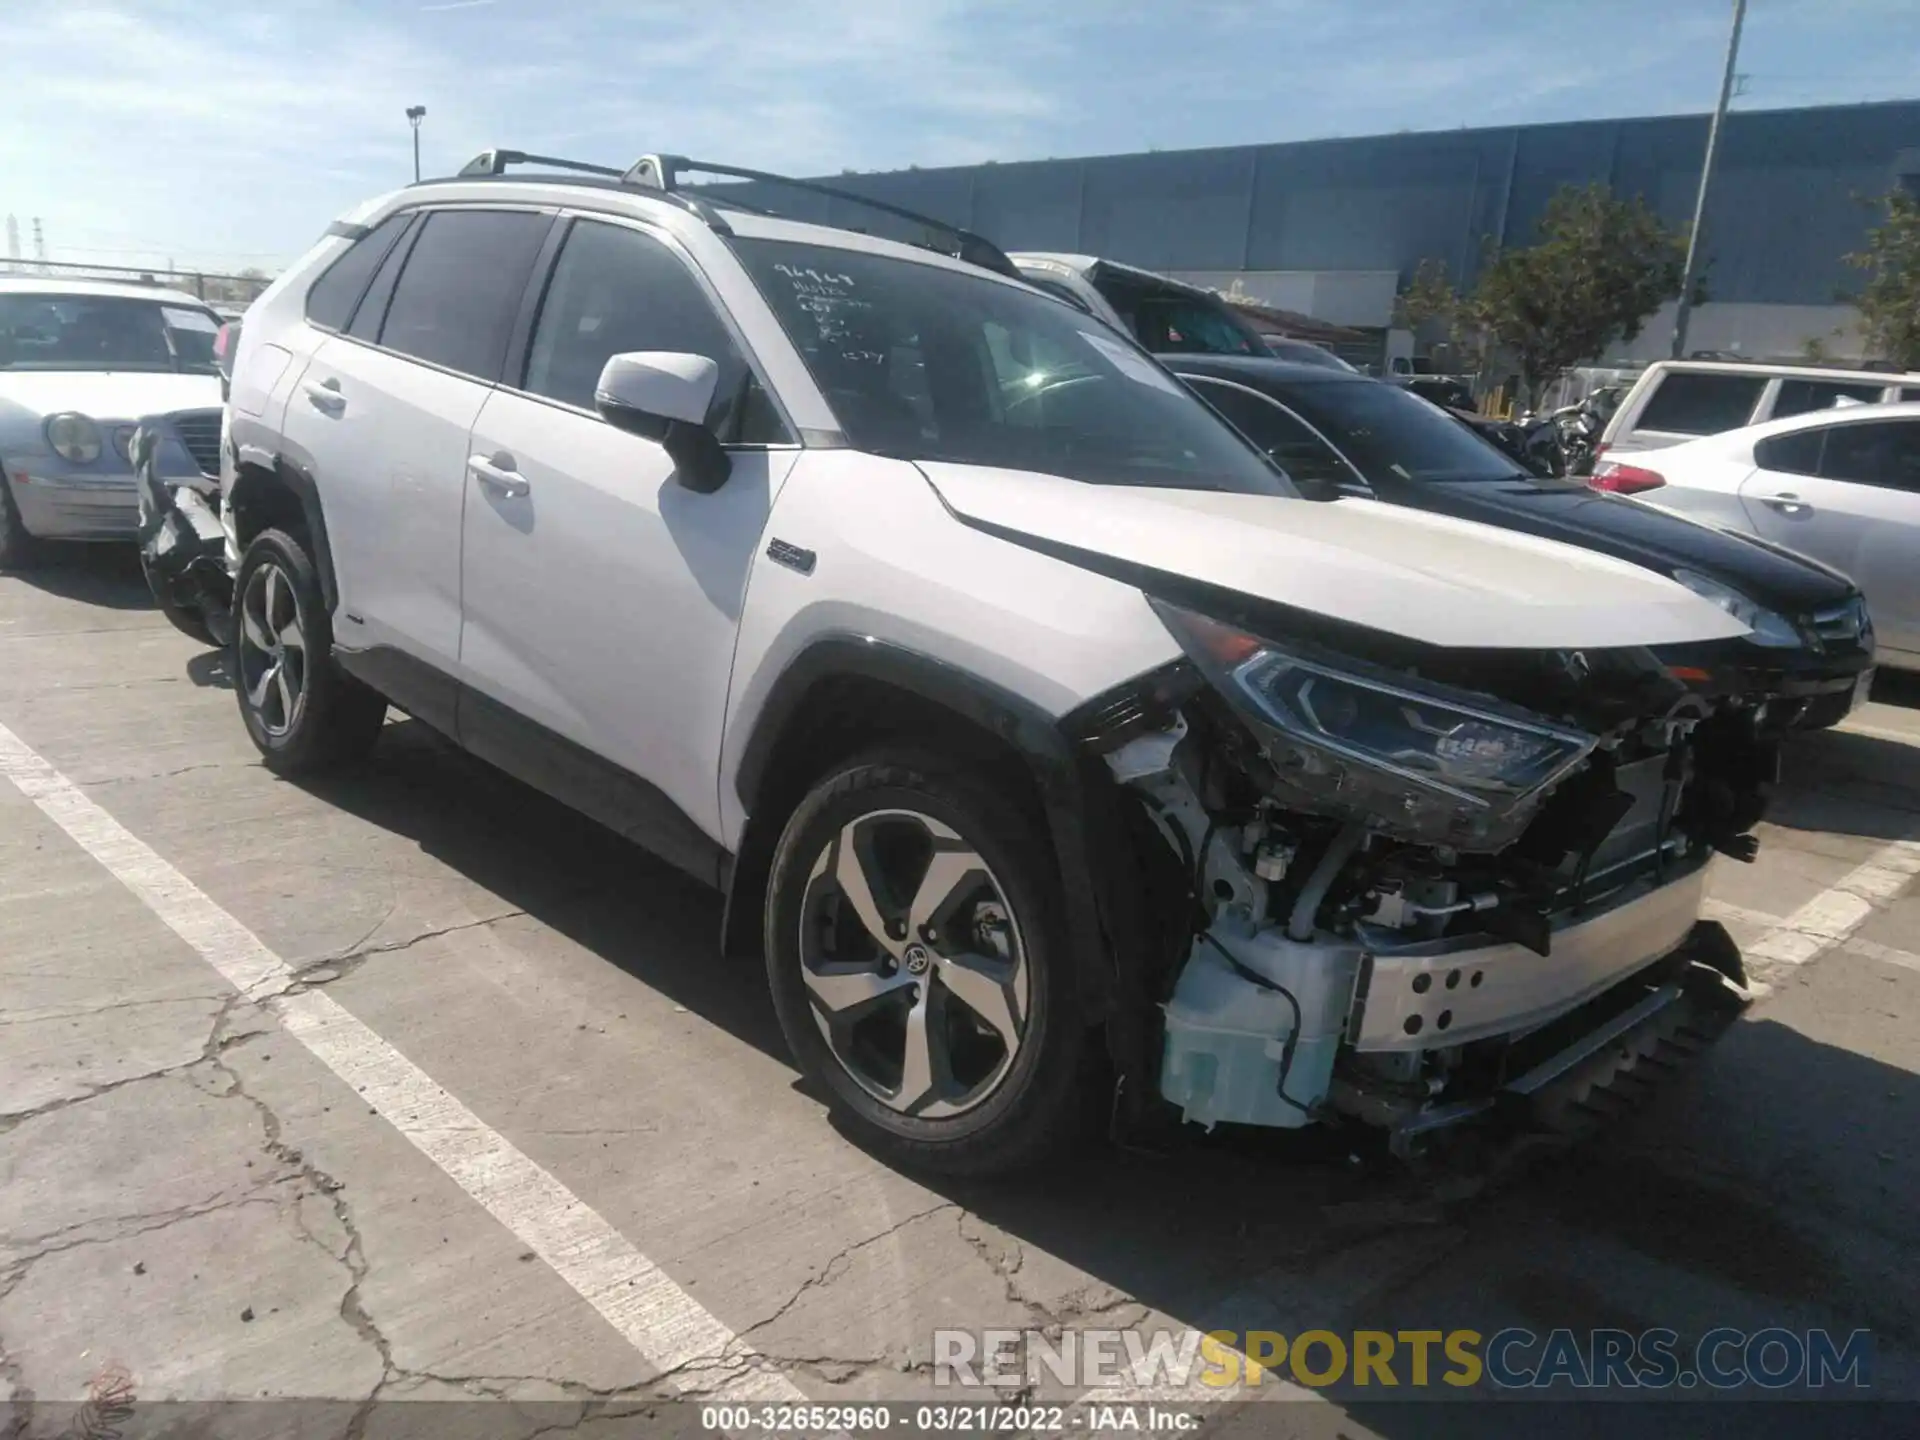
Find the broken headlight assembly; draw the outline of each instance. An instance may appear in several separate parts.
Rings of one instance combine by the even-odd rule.
[[[1477,850],[1502,849],[1519,835],[1551,789],[1578,767],[1598,742],[1596,737],[1501,703],[1353,661],[1273,641],[1157,599],[1153,607],[1193,661],[1253,732],[1273,772],[1276,797],[1295,807],[1347,819],[1418,842]]]

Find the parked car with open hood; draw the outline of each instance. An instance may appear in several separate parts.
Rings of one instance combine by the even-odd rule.
[[[1701,438],[1690,443],[1600,462],[1592,483],[1813,558],[1847,574],[1863,589],[1873,613],[1883,663],[1902,669],[1920,669],[1920,402],[1822,410]]]
[[[1164,361],[1290,474],[1325,498],[1356,495],[1565,542],[1654,569],[1725,608],[1751,628],[1747,636],[1711,644],[1664,647],[1662,654],[1710,693],[1763,711],[1768,728],[1829,726],[1844,718],[1871,685],[1874,633],[1860,589],[1839,572],[1780,546],[1689,520],[1568,480],[1531,474],[1513,454],[1482,439],[1456,417],[1388,384],[1278,362],[1170,355]]]
[[[199,417],[220,404],[211,345],[220,322],[204,304],[190,295],[134,284],[0,277],[0,568],[30,564],[42,540],[129,540],[137,534],[138,504],[130,455],[135,425],[145,416],[178,416],[180,449],[166,456],[168,463],[200,475],[217,472],[217,418],[210,434]]]
[[[1210,289],[1101,257],[1047,252],[1015,252],[1009,257],[1027,282],[1091,313],[1151,351],[1268,355],[1268,340]],[[1336,366],[1345,364],[1329,354],[1328,359]]]
[[[1160,1103],[1196,1122],[1373,1127],[1405,1150],[1434,1128],[1501,1106],[1565,1127],[1639,1063],[1694,1047],[1729,1014],[1740,958],[1723,930],[1698,918],[1711,854],[1749,854],[1770,752],[1743,714],[1702,703],[1648,648],[1744,635],[1725,608],[1641,567],[1550,541],[1368,501],[1313,504],[1152,358],[1085,312],[1035,290],[991,244],[943,226],[935,249],[726,207],[680,183],[692,171],[777,183],[777,177],[661,156],[561,175],[511,173],[530,156],[490,151],[457,175],[381,197],[349,214],[249,310],[233,380],[224,519],[238,570],[232,670],[242,722],[269,766],[297,773],[367,750],[389,702],[726,891],[725,944],[762,955],[794,1059],[857,1133],[894,1154],[949,1171],[997,1171],[1052,1154],[1088,1110],[1135,1124]]]

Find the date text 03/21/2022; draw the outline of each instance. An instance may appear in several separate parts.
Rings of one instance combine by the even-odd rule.
[[[913,1404],[808,1405],[804,1404],[702,1406],[701,1429],[720,1432],[813,1435],[899,1430],[911,1433],[971,1433],[1044,1434],[1064,1431],[1186,1433],[1199,1429],[1205,1417],[1165,1405],[1088,1402],[1072,1406],[949,1402]]]

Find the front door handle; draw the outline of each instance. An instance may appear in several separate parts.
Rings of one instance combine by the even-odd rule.
[[[322,381],[303,381],[303,388],[311,404],[317,409],[330,415],[337,415],[343,412],[345,405],[345,398],[340,392],[340,386],[337,378],[330,377]]]
[[[486,487],[509,498],[525,497],[531,491],[528,481],[516,471],[511,455],[499,454],[489,457],[476,454],[470,456],[467,463],[468,470]]]
[[[1792,492],[1782,492],[1777,495],[1762,497],[1763,503],[1785,515],[1798,515],[1811,512],[1812,507]]]

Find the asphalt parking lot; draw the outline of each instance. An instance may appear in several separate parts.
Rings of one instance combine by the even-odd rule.
[[[678,1395],[824,1400],[929,1398],[937,1328],[1441,1329],[1871,1329],[1873,1394],[1920,1396],[1920,1030],[1920,711],[1876,702],[1841,731],[1800,742],[1754,866],[1717,861],[1713,903],[1752,960],[1765,991],[1711,1058],[1586,1152],[1476,1200],[1444,1205],[1354,1170],[1341,1150],[1312,1138],[1214,1137],[1167,1156],[1106,1152],[1040,1183],[936,1189],[881,1165],[839,1136],[789,1066],[758,969],[716,959],[717,900],[643,854],[395,717],[368,768],[322,784],[288,784],[255,763],[219,659],[178,634],[151,608],[130,557],[97,551],[0,584],[0,1397],[60,1411],[118,1384],[143,1400],[329,1400],[364,1425],[369,1399],[493,1400],[502,1435]],[[1443,1427],[1444,1398],[1396,1408],[1347,1394],[1326,1405],[1270,1384],[1298,1404],[1263,1415],[1262,1433],[1427,1434]]]

